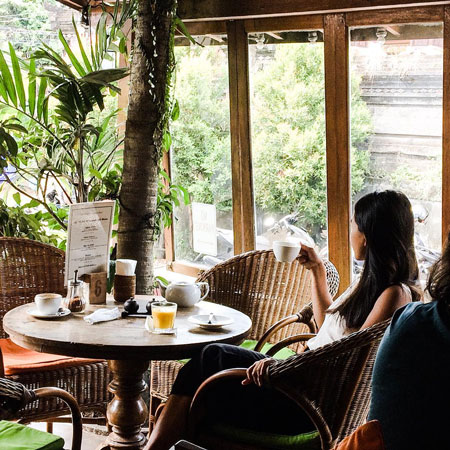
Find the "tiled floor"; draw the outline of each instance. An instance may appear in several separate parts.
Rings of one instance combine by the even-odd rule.
[[[106,436],[104,436],[88,431],[84,427],[83,431],[82,450],[96,450],[105,440]],[[65,449],[70,449],[72,440],[72,428],[71,424],[61,423],[54,423],[53,434],[60,436],[64,439],[65,443]],[[44,431],[46,431],[46,423],[33,423],[30,425],[34,428]]]

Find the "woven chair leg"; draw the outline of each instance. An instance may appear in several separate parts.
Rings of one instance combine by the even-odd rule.
[[[46,422],[46,431],[49,433],[53,434],[53,422]]]

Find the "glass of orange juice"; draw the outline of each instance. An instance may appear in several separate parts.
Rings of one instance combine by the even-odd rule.
[[[175,330],[175,320],[177,308],[177,304],[170,302],[152,302],[151,307],[153,322],[154,333],[160,334],[164,334],[173,333]]]

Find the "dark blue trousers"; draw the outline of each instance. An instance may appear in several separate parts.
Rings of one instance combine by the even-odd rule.
[[[283,394],[273,389],[254,385],[242,386],[240,380],[230,380],[222,383],[207,396],[208,412],[207,416],[210,421],[219,421],[243,428],[274,433],[293,435],[313,430],[314,426],[304,411]],[[172,394],[193,396],[202,382],[210,376],[222,370],[233,368],[247,368],[257,361],[267,357],[263,354],[236,346],[224,344],[210,344],[194,357],[180,370],[172,390]]]

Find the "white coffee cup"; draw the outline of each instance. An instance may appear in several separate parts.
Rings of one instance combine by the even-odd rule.
[[[60,294],[52,293],[43,293],[35,295],[35,302],[38,312],[42,314],[48,315],[52,315],[57,313],[62,304],[62,297]]]
[[[273,251],[277,260],[281,262],[286,262],[291,263],[298,255],[300,251],[301,247],[300,243],[285,241],[273,241]]]
[[[115,272],[117,275],[130,276],[134,275],[137,262],[136,260],[126,259],[117,259],[116,262],[116,272]]]

